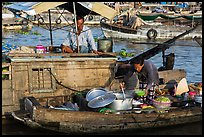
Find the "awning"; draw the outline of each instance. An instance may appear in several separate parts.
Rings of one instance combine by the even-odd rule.
[[[7,8],[11,11],[14,12],[20,12],[28,15],[31,16],[42,13],[42,12],[47,11],[50,9],[53,9],[57,7],[62,8],[71,12],[74,13],[73,10],[73,2],[14,2],[13,4],[5,6]],[[79,15],[84,16],[90,14],[97,14],[107,18],[111,20],[118,14],[117,11],[104,4],[101,2],[76,2],[76,14]],[[22,16],[25,17],[25,16],[26,15]],[[21,15],[23,15],[22,13]]]

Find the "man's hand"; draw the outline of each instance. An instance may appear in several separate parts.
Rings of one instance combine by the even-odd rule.
[[[67,46],[61,45],[62,53],[73,53],[73,50],[69,47]]]
[[[103,53],[96,50],[94,50],[91,52],[99,55],[103,54]]]

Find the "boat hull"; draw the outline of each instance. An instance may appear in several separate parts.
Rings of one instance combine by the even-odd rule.
[[[148,40],[148,36],[147,35],[149,30],[152,29],[156,30],[157,33],[156,40],[166,40],[171,39],[180,34],[182,33],[180,32],[184,32],[189,28],[185,27],[169,26],[142,26],[136,30],[128,28],[126,32],[125,30],[127,29],[125,27],[115,26],[107,24],[108,23],[101,22],[101,27],[104,34],[107,38],[125,39],[142,40]],[[179,39],[193,39],[195,36],[198,37],[202,38],[202,31],[201,33],[198,29],[193,32],[186,35]]]
[[[202,109],[199,107],[180,109],[179,108],[175,109],[175,108],[170,109],[168,113],[155,113],[147,114],[143,113],[139,114],[131,113],[132,112],[121,114],[104,114],[96,112],[86,112],[70,111],[50,109],[40,107],[36,107],[33,114],[34,114],[32,119],[24,119],[23,122],[27,125],[33,128],[42,128],[69,134],[102,134],[115,133],[124,131],[129,130],[133,130],[149,128],[163,127],[168,126],[172,126],[180,124],[184,124],[188,123],[197,122],[202,120]]]

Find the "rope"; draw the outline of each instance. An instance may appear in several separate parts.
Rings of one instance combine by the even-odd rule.
[[[54,78],[56,80],[57,84],[58,84],[64,87],[65,88],[66,88],[75,92],[83,92],[78,90],[77,90],[66,86],[62,84],[63,83],[59,81],[51,71],[52,70],[47,69]]]

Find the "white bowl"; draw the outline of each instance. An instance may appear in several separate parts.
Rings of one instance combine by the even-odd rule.
[[[133,108],[134,112],[138,114],[142,112],[142,109],[140,108]]]

